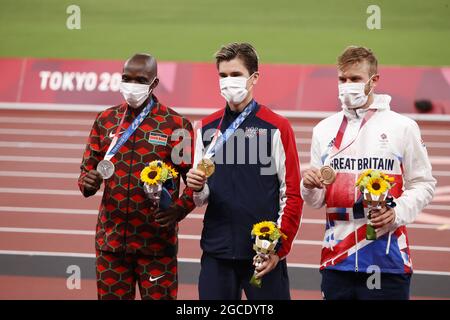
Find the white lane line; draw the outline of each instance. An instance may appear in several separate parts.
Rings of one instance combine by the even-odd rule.
[[[60,229],[35,228],[22,228],[4,227],[0,227],[0,232],[9,233],[23,233],[46,234],[53,234],[76,235],[95,235],[95,231],[85,230]]]
[[[49,189],[44,189],[22,188],[0,188],[0,193],[26,194],[34,194],[55,195],[63,195],[78,196],[82,196],[80,191],[76,190],[71,190]],[[100,192],[94,195],[95,196],[102,196],[102,192]]]
[[[425,129],[420,131],[422,135],[441,136],[450,136],[450,130],[434,129]]]
[[[9,250],[0,250],[0,255],[9,255],[32,256],[60,257],[66,257],[89,258],[95,258],[95,254],[91,253],[60,252],[40,251]],[[418,274],[431,275],[450,276],[450,272],[441,271],[423,270],[414,270],[414,273]],[[294,263],[287,263],[288,267],[297,268],[306,268],[319,269],[319,265],[312,264]],[[178,262],[196,263],[200,263],[200,259],[192,258],[188,258],[178,257]]]
[[[56,208],[29,207],[20,207],[4,206],[0,206],[0,212],[7,213],[37,213],[52,214],[83,215],[98,215],[98,210],[78,209]],[[442,225],[438,224],[424,224],[414,223],[407,226],[409,228],[420,229],[424,229],[441,230],[442,227]],[[302,224],[310,224],[325,225],[325,219],[316,219],[302,218]],[[191,213],[186,216],[187,219],[203,220],[205,214],[195,213]],[[442,229],[443,230],[449,230],[447,229]]]
[[[439,187],[439,186],[436,188],[435,193],[437,195],[447,194],[450,193],[450,187],[448,184],[447,186],[443,186]]]
[[[77,174],[66,173],[46,172],[37,172],[15,171],[0,171],[0,176],[9,177],[22,177],[29,178],[27,177],[40,178],[47,178],[54,179],[52,178],[61,179],[78,179],[79,175]]]
[[[4,156],[0,156],[0,161],[23,162],[48,163],[74,163],[79,164],[81,161],[81,156],[78,158],[52,157],[23,156]],[[430,157],[431,163],[435,165],[438,164],[450,164],[450,157]],[[310,154],[309,152],[298,152],[299,156],[305,160],[309,160]],[[446,171],[433,171],[433,175],[438,175],[449,176],[450,173]],[[301,167],[302,171],[306,170],[311,165],[305,161],[301,161]],[[70,146],[70,149],[77,149],[82,151],[85,146],[83,145],[79,145],[75,147]]]
[[[311,132],[312,134],[312,131],[314,127],[315,126],[305,126],[297,125],[293,125],[292,127],[294,132]]]
[[[4,117],[0,117],[0,123],[4,123],[35,124],[59,125],[92,125],[94,122],[94,117],[92,120],[84,119],[57,118],[32,117],[8,117],[2,116]]]
[[[11,102],[10,102],[0,102],[0,109],[7,110],[39,110],[54,111],[99,112],[108,108],[108,106],[103,105],[81,104],[66,104],[44,103]],[[293,121],[299,119],[301,120],[308,119],[320,120],[336,113],[336,111],[304,111],[280,109],[276,112],[285,117],[289,118]],[[431,121],[436,122],[439,124],[450,121],[450,115],[442,114],[428,114],[406,113],[402,113],[403,115],[411,118],[417,121]],[[180,106],[172,108],[177,112],[184,115],[190,115],[207,116],[218,110],[217,108],[195,108],[184,106]]]
[[[450,224],[450,217],[447,216],[435,215],[424,212],[423,212],[416,217],[416,222],[420,222],[439,225],[438,231],[439,230],[443,227],[445,228],[445,226]]]
[[[441,210],[448,211],[450,210],[450,206],[448,205],[429,205],[425,208],[428,210]]]
[[[9,233],[24,233],[47,234],[52,234],[75,235],[95,235],[95,231],[85,230],[59,229],[37,228],[24,228],[4,227],[0,227],[0,232]],[[425,251],[429,251],[450,252],[450,247],[426,246],[410,246],[410,249],[415,250]],[[309,245],[322,246],[323,242],[318,240],[294,240],[294,244],[301,245]],[[196,235],[178,234],[179,239],[190,240],[200,240],[202,236]]]
[[[4,123],[33,124],[62,125],[82,125],[91,126],[94,120],[88,119],[81,119],[59,118],[32,117],[12,117],[2,116],[0,119],[0,123]],[[450,136],[450,130],[440,129],[425,129],[421,130],[421,134],[425,136]],[[309,126],[293,125],[293,130],[299,132],[312,132],[313,126]]]
[[[87,137],[89,133],[89,130],[82,131],[80,130],[54,130],[32,129],[10,128],[0,128],[0,134],[5,135],[25,135],[55,136],[76,137]],[[7,117],[0,117],[0,123],[34,123],[57,124],[74,124],[91,125],[93,121],[87,120],[80,120],[82,119],[74,120],[75,123],[69,119],[34,119],[32,118],[25,122],[21,121],[22,122],[17,121],[18,118],[11,117],[9,120]],[[450,130],[423,130],[421,135],[440,136],[450,136]],[[450,148],[450,143],[442,142],[427,142],[426,145],[430,148]],[[313,126],[298,126],[294,125],[293,128],[294,132],[302,132],[312,133]],[[311,139],[296,138],[296,143],[311,144]]]
[[[450,248],[446,247],[428,246],[412,245],[409,247],[413,250],[422,251],[431,251],[450,252]]]
[[[441,202],[450,202],[450,194],[446,194],[444,195],[440,195],[434,196],[432,202],[433,200],[433,203],[439,202],[443,203]]]
[[[12,212],[21,213],[34,213],[55,214],[78,215],[91,215],[98,216],[98,210],[78,209],[54,208],[48,208],[26,207],[18,207],[0,206],[0,212],[7,213],[14,213]],[[203,219],[204,214],[191,213],[185,218],[192,219]]]
[[[444,142],[425,142],[426,147],[429,148],[447,149],[450,148],[450,143]]]
[[[7,255],[18,255],[39,256],[45,256],[66,257],[72,257],[91,258],[95,258],[95,254],[85,253],[62,252],[56,252],[38,251],[6,250],[0,250],[0,254]]]
[[[450,177],[450,171],[434,171],[432,172],[433,176],[441,176]]]
[[[71,214],[92,215],[98,215],[98,210],[77,209],[55,208],[49,208],[27,207],[16,207],[0,206],[0,212],[9,212],[32,213],[38,213],[61,214]]]
[[[429,158],[431,163],[437,165],[446,165],[450,164],[450,157],[438,156],[430,156]]]
[[[313,139],[305,138],[296,138],[295,140],[297,144],[301,146],[303,148],[308,147],[309,150],[312,140]]]
[[[78,150],[82,150],[87,146],[83,144],[61,143],[55,143],[39,142],[19,141],[21,142],[0,141],[0,147],[13,148],[21,148],[21,149],[25,148],[38,149],[47,149]]]
[[[7,128],[0,129],[0,134],[5,135],[23,135],[30,136],[28,135],[36,136],[34,135],[45,136],[54,136],[75,137],[87,137],[89,134],[89,130],[84,131],[76,130],[52,130],[30,129]],[[55,122],[58,123],[57,119]]]
[[[25,162],[46,163],[73,163],[80,164],[81,162],[81,156],[78,158],[53,157],[46,157],[26,156],[0,156],[0,161],[21,162]]]
[[[43,142],[21,141],[0,141],[0,147],[17,148],[41,148],[64,149],[78,149],[86,147],[84,144],[71,144]],[[89,133],[80,131],[67,131],[65,135],[63,130],[60,134],[44,134],[44,132],[56,131],[58,130],[33,130],[37,133],[30,133],[26,135],[51,135],[55,136],[76,137],[87,137]],[[295,138],[296,142],[301,149],[310,149],[311,139],[307,138]],[[431,142],[427,143],[427,147],[431,148],[435,148],[446,149],[450,148],[450,143],[440,142]],[[6,134],[2,132],[10,129],[0,129],[0,134]],[[18,129],[17,133],[8,133],[17,135],[21,134]],[[443,161],[440,158],[439,161]]]

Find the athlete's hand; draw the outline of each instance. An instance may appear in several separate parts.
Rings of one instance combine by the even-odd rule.
[[[196,169],[195,168],[191,168],[187,174],[187,186],[197,192],[202,190],[207,180],[207,178],[204,172]]]
[[[319,188],[317,189],[322,189],[324,186],[321,180],[321,177],[320,170],[316,168],[312,167],[308,169],[303,173],[303,184],[305,188],[310,189]]]
[[[160,209],[159,207],[155,213],[155,221],[163,227],[168,227],[175,224],[183,215],[185,211],[185,209],[175,204],[171,204],[166,210]]]
[[[256,272],[257,270],[256,278],[261,278],[266,274],[273,270],[277,265],[279,261],[279,256],[276,254],[268,254],[270,255],[266,255],[263,262],[260,266],[255,268]],[[253,262],[254,266],[255,265],[256,255]]]
[[[395,211],[393,208],[385,207],[380,208],[382,209],[376,210],[372,210],[370,214],[370,220],[376,232],[383,228],[383,229],[388,227],[395,222],[396,214],[395,216]]]
[[[90,170],[83,180],[83,187],[85,196],[87,196],[95,194],[100,188],[103,181],[103,179],[101,175],[98,171],[94,170]]]

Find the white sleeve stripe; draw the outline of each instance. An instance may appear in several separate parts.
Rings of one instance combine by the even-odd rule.
[[[281,137],[281,133],[278,128],[275,133],[273,138],[272,151],[272,157],[274,158],[278,179],[280,184],[279,191],[280,206],[279,215],[277,222],[278,226],[281,226],[283,216],[284,212],[284,208],[286,207],[287,198],[286,193],[286,169],[285,165],[286,157],[284,148],[282,142]]]

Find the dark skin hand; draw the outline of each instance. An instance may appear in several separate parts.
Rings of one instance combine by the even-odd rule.
[[[157,210],[155,214],[155,221],[163,227],[168,227],[175,224],[182,215],[184,210],[184,209],[176,205],[172,204],[167,210],[163,210],[159,208]]]
[[[93,195],[99,190],[103,181],[103,179],[99,172],[95,170],[90,170],[88,174],[84,177],[83,181],[83,185],[84,195],[86,197]]]
[[[157,63],[155,58],[150,55],[146,54],[136,54],[125,62],[122,75],[122,81],[129,83],[134,83],[150,85],[152,83],[149,90],[156,88],[159,82],[159,78],[156,78],[157,74]],[[151,97],[149,96],[143,103],[139,108],[143,105],[147,105]]]
[[[147,54],[136,54],[128,60],[127,60],[124,66],[122,76],[122,82],[134,83],[151,85],[149,90],[156,88],[159,82],[159,78],[156,78],[157,74],[157,63],[155,58]],[[178,219],[182,216],[184,209],[173,204],[166,210],[158,208],[155,214],[155,221],[161,225],[161,227],[168,227],[176,223]],[[151,98],[151,96],[148,97],[139,108],[147,104]]]

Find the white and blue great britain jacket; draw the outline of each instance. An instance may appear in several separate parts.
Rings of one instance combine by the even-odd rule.
[[[426,148],[421,138],[420,130],[415,121],[390,110],[389,104],[391,97],[387,95],[374,95],[374,103],[368,108],[377,110],[374,114],[358,133],[359,128],[367,110],[350,110],[346,109],[323,120],[314,127],[311,148],[311,166],[317,168],[326,165],[332,166],[337,174],[336,182],[323,189],[306,189],[301,182],[302,197],[307,204],[315,208],[326,206],[326,225],[322,251],[320,269],[331,269],[343,271],[366,272],[369,266],[378,266],[383,273],[412,273],[412,262],[409,249],[406,225],[413,222],[421,211],[432,199],[436,183],[432,175],[432,170]],[[385,228],[377,240],[365,240],[367,219],[364,214],[353,213],[353,205],[360,195],[355,186],[358,175],[367,169],[377,169],[395,178],[395,185],[391,191],[397,205],[395,209],[396,216],[395,223],[390,227]],[[348,122],[341,146],[345,150],[330,159],[330,149],[344,116],[348,118]],[[348,149],[344,148],[357,137]]]

